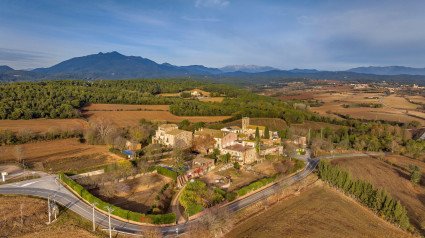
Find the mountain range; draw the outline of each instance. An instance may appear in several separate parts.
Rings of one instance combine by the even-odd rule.
[[[31,81],[67,79],[79,79],[83,80],[106,79],[159,78],[195,76],[193,77],[198,77],[214,79],[226,77],[235,77],[253,80],[254,82],[256,78],[267,77],[306,78],[336,80],[371,79],[377,80],[398,79],[402,76],[403,79],[425,79],[425,69],[404,67],[400,66],[380,67],[362,67],[350,69],[346,71],[321,71],[314,69],[302,69],[282,70],[267,66],[245,65],[231,65],[220,68],[211,68],[200,65],[178,66],[167,63],[159,64],[149,59],[137,56],[126,56],[114,51],[115,52],[93,54],[86,56],[78,57],[67,60],[48,68],[38,68],[30,71],[20,70],[15,70],[7,66],[0,66],[0,82]]]

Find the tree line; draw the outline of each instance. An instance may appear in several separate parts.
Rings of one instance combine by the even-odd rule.
[[[399,200],[394,200],[388,192],[384,189],[375,189],[373,185],[368,181],[364,181],[360,179],[356,180],[352,179],[350,173],[344,170],[340,170],[339,165],[333,166],[328,162],[321,160],[318,167],[318,173],[321,179],[331,185],[340,189],[345,193],[355,198],[364,205],[368,207],[383,218],[398,225],[404,229],[408,229],[410,225],[406,210],[401,204]]]

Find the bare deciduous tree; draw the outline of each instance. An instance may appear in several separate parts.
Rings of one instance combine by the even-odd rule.
[[[222,235],[231,229],[233,225],[234,221],[234,215],[225,207],[221,207],[223,208],[212,208],[208,209],[204,215],[200,218],[201,223],[206,227],[209,231],[210,236],[213,237]]]
[[[199,152],[204,153],[208,153],[208,151],[209,149],[214,147],[215,141],[213,137],[211,135],[207,134],[208,135],[199,136],[195,137],[193,141],[193,149]]]
[[[207,227],[203,224],[199,222],[191,222],[193,223],[189,223],[189,224],[185,230],[184,235],[183,233],[183,238],[194,238],[192,237],[201,238],[209,238],[209,231]]]
[[[110,132],[113,131],[113,123],[109,120],[108,120],[103,117],[99,117],[101,118],[98,118],[94,121],[92,123],[94,127],[97,131],[99,133],[100,139],[102,142]]]
[[[25,156],[25,148],[22,146],[18,146],[20,145],[16,146],[15,145],[14,151],[16,159],[18,163],[21,163]]]
[[[140,233],[144,236],[142,237],[149,238],[161,238],[164,236],[158,227],[150,227],[144,226],[146,227],[143,227],[141,232]]]

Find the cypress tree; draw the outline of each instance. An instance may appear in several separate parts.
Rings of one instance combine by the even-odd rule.
[[[260,138],[259,128],[257,127],[256,126],[255,139],[259,140]]]
[[[350,189],[352,183],[351,178],[350,172],[347,171],[346,173],[346,177],[345,182],[343,186],[344,191],[348,192]]]
[[[264,138],[266,139],[270,139],[270,134],[268,126],[265,126]]]

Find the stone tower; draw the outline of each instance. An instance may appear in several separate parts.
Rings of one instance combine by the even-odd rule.
[[[243,117],[242,120],[242,132],[246,132],[248,130],[249,122],[249,117]]]

